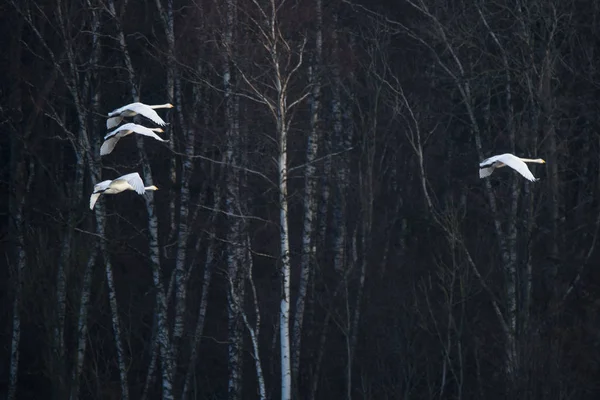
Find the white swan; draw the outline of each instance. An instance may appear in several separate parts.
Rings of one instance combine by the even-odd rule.
[[[104,138],[105,140],[101,147],[100,152],[100,156],[110,154],[113,150],[120,138],[124,137],[134,132],[143,135],[151,137],[162,142],[168,142],[168,140],[163,139],[153,132],[163,132],[162,128],[149,128],[133,123],[127,123],[108,133]]]
[[[124,175],[114,180],[106,180],[99,183],[94,186],[94,190],[90,198],[90,209],[93,210],[96,203],[101,194],[117,194],[127,190],[133,190],[142,196],[147,191],[154,191],[159,189],[153,185],[145,187],[140,175],[137,172]]]
[[[135,102],[124,106],[114,110],[108,114],[107,129],[110,129],[120,124],[124,117],[131,117],[139,114],[151,120],[155,123],[161,126],[166,125],[165,121],[158,115],[154,109],[169,108],[174,108],[172,104],[168,103],[160,105],[147,105],[139,102]]]
[[[484,178],[492,174],[495,168],[499,168],[505,166],[509,166],[518,172],[527,179],[531,181],[535,181],[537,180],[533,175],[525,163],[527,162],[544,164],[546,161],[540,158],[534,159],[521,158],[509,153],[506,153],[501,155],[497,155],[486,159],[480,163],[480,167],[479,174],[480,178]]]

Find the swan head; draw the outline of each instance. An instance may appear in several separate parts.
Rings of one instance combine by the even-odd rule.
[[[151,129],[155,132],[163,132],[165,131],[161,128],[153,128]]]
[[[544,164],[547,162],[543,159],[539,158],[535,160],[537,162],[543,164]]]
[[[165,103],[166,108],[172,108],[175,106],[169,103],[167,103],[166,105]]]
[[[145,190],[150,191],[157,191],[158,189],[159,188],[154,185],[152,185],[147,187],[146,186]]]

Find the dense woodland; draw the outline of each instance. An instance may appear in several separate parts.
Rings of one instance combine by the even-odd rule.
[[[9,399],[596,399],[600,393],[600,296],[599,278],[600,172],[598,33],[600,2],[581,0],[401,0],[376,2],[336,0],[159,0],[142,2],[122,0],[8,0],[0,4],[0,237],[2,280],[0,392]],[[148,104],[173,103],[174,109],[156,111],[167,121],[163,143],[134,134],[122,139],[111,154],[100,157],[108,112],[136,100]],[[135,171],[160,190],[141,196],[133,192],[101,196],[93,211],[88,204],[95,183]],[[486,157],[507,152],[548,162],[529,166],[539,181],[531,183],[507,167],[479,180],[478,163]],[[137,116],[134,121],[152,128],[154,123]]]

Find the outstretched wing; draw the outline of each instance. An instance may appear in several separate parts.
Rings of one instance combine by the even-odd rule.
[[[480,163],[480,167],[484,167],[491,166],[495,163],[501,158],[507,154],[501,154],[503,155],[498,155],[490,157],[484,160]]]
[[[167,123],[157,114],[155,110],[144,104],[140,103],[134,103],[129,105],[127,109],[143,116],[149,119],[158,125],[163,126]]]
[[[136,125],[133,123],[127,123],[106,134],[104,137],[105,140],[112,136],[113,136],[117,135],[122,137],[125,136],[130,133],[132,125]]]
[[[125,181],[131,185],[135,191],[139,194],[143,194],[145,193],[145,189],[144,184],[139,174],[137,172],[135,173],[131,173],[120,177],[116,180],[120,180]]]
[[[533,175],[526,164],[526,163],[517,157],[511,154],[504,154],[500,156],[499,155],[496,161],[499,161],[517,171],[523,176],[530,181],[535,182],[537,179]]]
[[[162,142],[167,142],[169,141],[163,139],[155,133],[152,129],[136,124],[131,124],[130,129],[134,132],[142,135],[151,137]]]

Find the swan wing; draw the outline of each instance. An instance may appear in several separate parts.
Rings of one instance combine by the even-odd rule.
[[[484,178],[492,174],[495,169],[495,167],[491,166],[493,167],[481,168],[480,168],[479,172],[479,176],[480,178]]]
[[[529,169],[525,162],[524,162],[519,158],[511,154],[504,154],[498,157],[496,161],[502,162],[504,164],[510,167],[521,174],[524,177],[530,181],[535,182],[537,179],[533,175]]]
[[[145,189],[144,184],[139,174],[140,173],[134,172],[136,173],[131,173],[120,177],[118,180],[124,181],[128,183],[133,189],[135,191],[139,194],[143,194],[145,193]]]
[[[145,117],[149,119],[158,125],[163,126],[167,124],[156,112],[156,111],[147,105],[140,103],[134,103],[128,106],[128,110],[132,111]]]
[[[102,193],[100,192],[96,193],[92,193],[92,195],[90,196],[90,200],[89,207],[90,205],[90,210],[93,210],[96,203],[98,199]]]
[[[104,141],[101,147],[100,151],[100,155],[103,156],[111,153],[116,145],[120,138],[119,136],[115,136],[109,138]]]
[[[490,157],[484,160],[480,163],[480,167],[484,167],[491,166],[495,163],[499,161],[502,162],[500,159],[507,155],[511,155],[509,154],[501,154],[503,155],[498,155]]]
[[[108,117],[111,117],[119,115],[123,113],[124,111],[131,110],[131,107],[133,107],[137,105],[138,104],[143,104],[141,103],[131,103],[116,109],[108,113]]]
[[[122,122],[123,118],[124,117],[118,116],[110,118],[109,119],[108,117],[106,125],[107,129],[110,129],[117,126]]]
[[[162,142],[168,142],[168,140],[163,139],[159,136],[151,129],[140,125],[135,124],[131,124],[135,126],[131,127],[131,130],[135,132],[142,135],[151,137]]]
[[[105,190],[109,187],[112,182],[111,180],[105,180],[94,185],[94,193],[99,192],[101,192]]]

